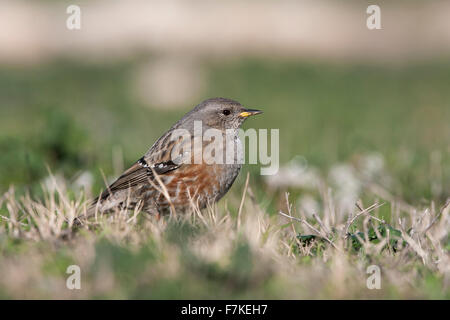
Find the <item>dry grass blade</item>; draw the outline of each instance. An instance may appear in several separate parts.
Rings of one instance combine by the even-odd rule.
[[[300,222],[304,224],[313,231],[320,237],[322,238],[332,245],[336,250],[340,251],[340,249],[325,235],[317,229],[308,223],[306,220],[291,216],[280,211],[279,210],[279,214],[287,218]]]
[[[243,192],[238,212],[237,225],[238,230],[240,229],[241,221],[241,216],[243,207],[245,200],[248,187],[249,182],[249,178],[250,176],[248,171],[246,178],[245,186]]]
[[[439,219],[442,215],[448,215],[450,212],[450,198],[449,198],[439,212],[439,214],[434,217],[434,218],[429,225],[425,228],[424,233],[425,233],[430,229],[433,227],[433,226]]]
[[[360,212],[353,217],[354,218],[349,219],[345,227],[345,237],[348,238],[349,234],[348,230],[355,220],[362,215],[367,214],[376,209],[379,208],[385,204],[386,203],[377,204],[379,203],[374,203],[374,204],[365,209],[362,209],[357,203],[356,205],[360,211]],[[378,221],[383,224],[385,224],[385,221],[370,215],[371,218]]]
[[[150,167],[152,171],[153,175],[157,181],[160,187],[159,189],[150,178],[148,180],[151,184],[156,189],[161,193],[163,194],[167,201],[170,207],[171,214],[171,218],[176,218],[177,213],[171,199],[167,189],[165,185],[162,181],[161,179],[154,169],[150,166]]]

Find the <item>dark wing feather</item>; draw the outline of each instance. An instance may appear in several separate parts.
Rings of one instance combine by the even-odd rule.
[[[144,183],[148,182],[148,179],[154,180],[154,172],[159,175],[175,170],[180,166],[174,163],[170,160],[165,162],[161,162],[156,164],[151,167],[147,163],[144,158],[141,158],[127,170],[112,184],[105,190],[101,193],[100,199],[102,200],[106,199],[109,195],[114,193],[120,190],[127,189],[134,186]],[[98,198],[94,201],[94,202],[98,202]]]

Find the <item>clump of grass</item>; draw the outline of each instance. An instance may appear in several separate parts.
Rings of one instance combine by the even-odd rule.
[[[0,199],[0,297],[7,298],[273,298],[297,299],[308,298],[449,298],[450,271],[449,246],[450,200],[439,207],[433,204],[423,208],[407,206],[400,201],[385,198],[365,207],[359,200],[353,212],[339,213],[325,191],[321,193],[322,210],[309,217],[293,208],[286,193],[286,210],[273,214],[264,210],[256,198],[249,182],[241,195],[231,194],[221,204],[199,211],[158,218],[139,211],[118,210],[108,215],[97,215],[91,220],[84,220],[81,229],[73,228],[74,219],[86,212],[86,203],[82,194],[74,199],[65,184],[54,181],[53,188],[44,185],[44,200],[37,200],[28,195],[18,197],[12,187]],[[79,265],[81,272],[81,290],[69,290],[66,286],[68,265]],[[381,270],[381,289],[367,288],[367,267],[376,264]],[[380,207],[389,209],[389,222],[380,215]]]

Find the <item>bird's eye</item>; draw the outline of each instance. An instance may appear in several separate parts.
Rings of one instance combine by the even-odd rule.
[[[225,109],[225,111],[224,109],[222,113],[227,116],[228,115],[232,114],[231,113],[231,111],[227,109]]]

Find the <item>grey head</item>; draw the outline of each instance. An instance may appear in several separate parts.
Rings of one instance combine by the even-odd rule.
[[[239,129],[243,122],[250,116],[262,113],[262,111],[244,108],[239,102],[231,99],[216,97],[218,98],[212,98],[205,100],[199,104],[174,125],[174,128],[182,128],[190,130],[193,126],[195,121],[203,121],[203,127],[219,129],[219,130],[234,129]]]

